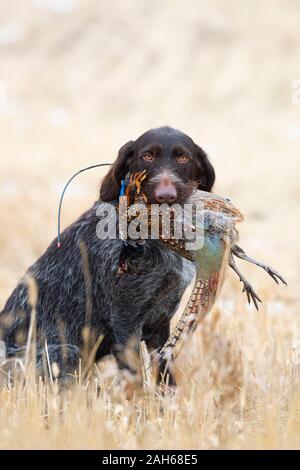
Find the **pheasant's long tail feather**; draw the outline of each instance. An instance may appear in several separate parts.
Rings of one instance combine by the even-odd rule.
[[[192,332],[196,326],[205,316],[210,310],[213,304],[217,294],[219,286],[219,273],[215,273],[210,278],[210,279],[204,282],[201,278],[197,280],[194,287],[188,303],[179,321],[176,326],[174,331],[160,352],[160,356],[166,358],[170,355],[175,348],[181,338]]]
[[[223,257],[220,268],[211,274],[209,278],[205,280],[205,276],[201,275],[201,271],[197,273],[195,284],[191,295],[182,315],[173,332],[163,347],[160,352],[160,356],[166,359],[170,358],[172,354],[176,357],[179,353],[179,349],[176,354],[173,353],[181,338],[191,333],[211,309],[221,289],[225,279],[228,267],[228,259],[230,252],[230,248],[229,244],[225,244],[224,247]]]

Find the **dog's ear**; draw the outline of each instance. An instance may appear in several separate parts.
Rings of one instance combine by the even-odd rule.
[[[118,199],[121,185],[121,181],[125,176],[129,169],[128,165],[128,161],[129,157],[133,154],[134,148],[134,141],[130,141],[123,145],[120,149],[118,153],[118,157],[103,180],[101,184],[100,191],[100,199],[105,202],[110,202],[114,200]]]
[[[209,160],[207,155],[204,150],[200,147],[196,145],[196,153],[197,175],[196,179],[198,182],[198,188],[205,191],[210,192],[214,184],[215,180],[215,171],[212,165]]]

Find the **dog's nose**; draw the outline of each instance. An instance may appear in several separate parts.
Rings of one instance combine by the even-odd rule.
[[[170,204],[174,203],[176,201],[177,197],[177,192],[175,186],[171,184],[160,184],[156,189],[154,193],[155,198],[158,203],[161,204],[165,203]]]

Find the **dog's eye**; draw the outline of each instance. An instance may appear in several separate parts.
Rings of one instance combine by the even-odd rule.
[[[186,154],[182,154],[178,156],[177,157],[176,159],[178,163],[187,163],[190,159],[188,155]]]
[[[142,158],[146,161],[148,162],[152,162],[154,161],[154,157],[153,154],[149,153],[151,152],[145,152],[147,153],[143,154]]]

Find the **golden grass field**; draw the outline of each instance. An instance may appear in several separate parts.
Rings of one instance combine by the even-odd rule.
[[[246,215],[240,231],[242,247],[254,257],[273,265],[288,280],[288,287],[276,286],[266,274],[251,265],[239,264],[264,301],[258,313],[248,305],[235,274],[230,274],[216,306],[186,345],[177,361],[178,386],[175,395],[162,396],[150,385],[134,392],[130,401],[124,389],[125,383],[119,380],[113,358],[98,364],[88,382],[78,372],[77,386],[59,395],[56,383],[35,381],[29,372],[25,384],[21,374],[16,380],[5,379],[0,392],[0,448],[5,449],[157,449],[273,449],[300,448],[300,252],[298,236],[300,230],[299,181],[300,106],[291,99],[294,80],[300,79],[299,28],[300,3],[296,0],[247,1],[237,2],[233,0],[195,1],[99,0],[0,0],[0,169],[0,255],[0,308],[20,278],[56,235],[56,218],[59,194],[66,180],[81,167],[115,159],[119,147],[149,128],[169,124],[186,132],[209,153],[217,174],[215,192],[229,197]],[[103,168],[82,175],[72,184],[63,206],[63,227],[71,222],[96,199]]]

